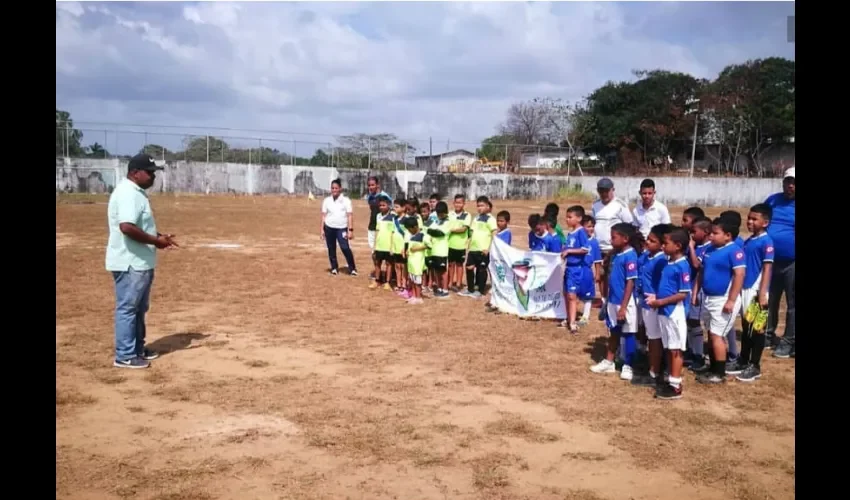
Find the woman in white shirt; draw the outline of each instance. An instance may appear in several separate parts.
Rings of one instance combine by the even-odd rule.
[[[330,275],[338,275],[338,264],[336,250],[338,244],[346,260],[350,276],[357,276],[356,266],[349,242],[353,237],[353,211],[350,199],[341,193],[342,189],[340,179],[334,179],[331,184],[331,195],[324,199],[321,207],[322,217],[321,239],[326,242],[330,264]]]

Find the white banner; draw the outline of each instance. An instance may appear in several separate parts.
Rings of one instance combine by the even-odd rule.
[[[523,317],[535,317],[549,319],[566,319],[566,312],[563,296],[564,264],[559,254],[518,250],[495,237],[490,249],[490,259],[489,268],[492,284],[491,303],[501,311]]]

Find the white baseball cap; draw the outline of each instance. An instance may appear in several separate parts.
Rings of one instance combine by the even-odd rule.
[[[784,173],[783,178],[787,178],[792,177],[790,178],[795,178],[795,167],[791,167],[787,169],[786,169]]]

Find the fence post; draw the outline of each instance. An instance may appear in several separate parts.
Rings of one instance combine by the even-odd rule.
[[[293,139],[293,154],[291,155],[290,164],[291,166],[295,166],[295,157],[294,155],[296,146],[295,143],[295,139]]]
[[[262,164],[263,158],[263,152],[262,139],[260,138],[258,139],[259,149],[259,159],[258,163],[261,164]]]
[[[209,161],[210,139],[209,135],[208,134],[206,137],[206,162],[208,165]]]
[[[297,140],[293,139],[293,163],[296,167],[297,165]]]

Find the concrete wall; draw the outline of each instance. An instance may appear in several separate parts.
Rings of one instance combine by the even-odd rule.
[[[158,175],[151,192],[266,194],[289,194],[304,195],[310,192],[318,196],[328,193],[331,180],[341,178],[345,190],[354,198],[365,194],[368,174],[365,170],[320,167],[269,166],[221,163],[197,163],[180,161],[168,164],[164,172]],[[593,194],[599,177],[559,177],[487,173],[469,174],[430,173],[410,170],[378,172],[383,189],[394,197],[412,195],[423,199],[436,192],[447,198],[461,192],[470,200],[484,194],[493,199],[552,199],[579,190]],[[659,199],[670,205],[730,206],[748,206],[762,201],[769,195],[781,189],[781,180],[773,179],[659,177],[655,180]],[[83,193],[87,192],[110,193],[117,181],[126,176],[126,161],[58,158],[56,168],[56,192]],[[637,201],[641,177],[613,177],[617,194],[633,203]]]

